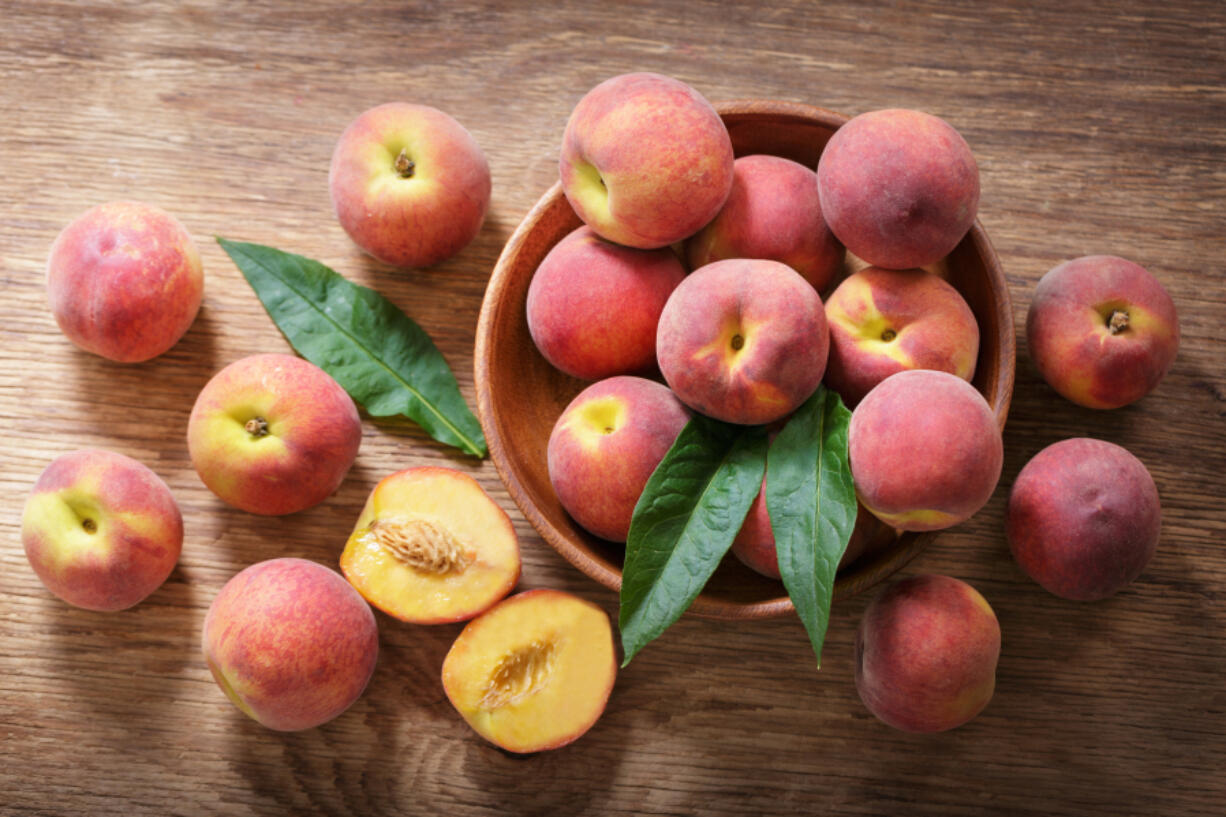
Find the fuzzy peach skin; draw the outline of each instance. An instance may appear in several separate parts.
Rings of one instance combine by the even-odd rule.
[[[1180,331],[1174,302],[1158,280],[1143,267],[1115,255],[1091,255],[1064,262],[1046,273],[1036,287],[1026,320],[1027,347],[1043,378],[1061,395],[1080,406],[1099,409],[1117,408],[1134,402],[1152,391],[1168,372],[1179,347]]]
[[[987,401],[972,385],[952,374],[930,370],[909,370],[889,376],[873,389],[853,411],[849,429],[849,459],[858,497],[867,510],[891,526],[902,530],[925,531],[947,528],[970,517],[988,501],[999,480],[1003,458],[1002,435]]]
[[[320,368],[303,359],[283,354],[261,354],[240,359],[218,372],[200,392],[189,418],[187,438],[191,461],[204,484],[226,503],[255,514],[284,515],[317,505],[336,490],[357,456],[362,434],[357,408],[342,387]]]
[[[766,505],[765,494],[766,480],[764,476],[761,489],[731,546],[730,552],[745,565],[761,575],[777,580],[781,578],[774,534]],[[854,527],[843,555],[839,561],[838,569],[851,565],[872,546],[882,523],[865,510],[861,504],[858,508]]]
[[[1143,463],[1120,445],[1089,438],[1070,438],[1045,447],[1025,465],[1011,489],[1007,517],[1007,531],[1012,554],[1023,571],[1051,593],[1069,600],[1096,600],[1112,596],[1138,577],[1155,554],[1160,535],[1161,511],[1157,486]]]
[[[340,557],[343,576],[374,606],[403,621],[420,624],[447,623],[472,619],[506,596],[520,579],[521,564],[518,540],[509,517],[472,476],[448,467],[420,466],[399,471],[381,479],[370,494]]]
[[[871,264],[892,269],[905,269],[933,264],[953,250],[972,225],[976,216],[980,191],[978,168],[970,148],[960,134],[944,120],[923,112],[903,109],[886,109],[860,114],[841,126],[830,139],[821,155],[817,170],[822,211],[832,231],[849,251]]]
[[[365,689],[373,673],[378,654],[378,635],[374,614],[359,594],[336,572],[311,561],[297,558],[278,558],[253,564],[232,577],[213,600],[204,620],[202,643],[203,655],[216,682],[239,710],[270,729],[281,731],[307,730],[332,720],[351,706]]]
[[[959,292],[936,274],[917,269],[895,271],[869,266],[844,279],[824,303],[830,331],[831,347],[824,382],[840,395],[849,407],[854,407],[872,388],[891,374],[908,369],[932,369],[946,371],[970,382],[976,369],[980,336],[975,316]]]
[[[44,585],[55,595],[74,606],[97,611],[113,611],[128,608],[145,599],[167,579],[180,555],[184,531],[180,510],[168,487],[153,471],[137,461],[121,454],[95,449],[84,449],[56,457],[42,472],[26,502],[22,517],[21,538],[28,560]]]
[[[656,333],[660,314],[669,296],[686,275],[682,263],[670,249],[642,250],[621,246],[601,238],[586,224],[569,234],[550,250],[535,272],[528,289],[526,311],[529,331],[539,351],[553,366],[577,378],[592,380],[623,374],[642,374],[654,370]]]
[[[344,230],[360,248],[381,261],[397,267],[427,267],[455,255],[476,237],[483,223],[490,201],[491,177],[487,159],[472,135],[451,116],[430,106],[395,101],[369,109],[352,122],[341,135],[333,152],[329,173],[329,189],[335,213]]]
[[[468,624],[457,638],[444,659],[441,676],[447,698],[464,719],[481,737],[510,752],[527,753],[559,748],[578,739],[595,724],[605,709],[618,672],[610,617],[598,606],[571,594],[549,589],[534,589],[509,597]]]
[[[794,411],[818,388],[825,370],[829,345],[829,334],[821,299],[813,288],[795,271],[780,262],[758,259],[732,259],[715,262],[692,272],[671,295],[660,318],[656,344],[658,363],[666,381],[682,401],[700,413],[732,424],[768,424]]]
[[[548,473],[560,504],[580,526],[596,536],[615,542],[625,542],[636,503],[647,481],[689,419],[689,412],[665,385],[639,377],[617,375],[586,387],[565,409],[552,429],[547,448]]]
[[[969,584],[948,576],[922,575],[900,580],[880,593],[867,607],[857,630],[855,684],[863,703],[878,719],[900,730],[916,732],[938,732],[961,726],[978,715],[992,699],[1001,644],[1000,624],[988,602]]]
[[[203,272],[198,249],[182,223],[159,207],[132,201],[113,201],[91,208],[66,226],[53,242],[47,267],[46,286],[51,310],[63,334],[81,348],[111,360],[128,363],[149,360],[169,350],[186,333],[196,317],[203,298]]]
[[[690,270],[715,261],[733,258],[761,258],[779,261],[793,268],[821,293],[842,269],[845,253],[843,246],[833,235],[822,216],[815,170],[783,157],[756,154],[737,158],[734,163],[733,185],[727,201],[714,219],[686,241],[685,249]]]
[[[681,241],[699,230],[719,212],[731,190],[734,158],[730,138],[720,117],[705,98],[685,83],[659,74],[641,72],[614,76],[589,91],[573,110],[564,133],[560,157],[560,179],[566,197],[580,218],[606,239],[632,247],[654,249]]]

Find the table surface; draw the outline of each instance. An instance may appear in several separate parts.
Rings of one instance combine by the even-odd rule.
[[[1226,794],[1226,552],[1223,548],[1226,382],[1217,338],[1226,315],[1224,200],[1226,184],[1226,7],[1216,0],[1171,2],[885,3],[565,2],[551,9],[494,0],[412,4],[5,1],[0,56],[0,460],[0,813],[9,814],[982,814],[1220,814]],[[871,592],[836,605],[820,671],[797,619],[733,623],[684,618],[621,672],[603,719],[571,747],[526,757],[504,753],[477,737],[452,710],[439,684],[440,661],[462,626],[413,627],[379,615],[381,655],[368,691],[347,713],[323,727],[287,735],[266,730],[229,706],[200,657],[200,627],[209,602],[232,574],[258,560],[292,554],[332,565],[375,481],[400,467],[432,463],[471,472],[509,514],[522,541],[523,587],[569,589],[616,615],[616,599],[550,551],[510,501],[492,464],[454,455],[406,420],[364,418],[359,461],[333,498],[308,512],[270,520],[226,507],[204,488],[189,462],[183,434],[196,393],[219,367],[244,355],[290,348],[212,236],[266,243],[313,257],[385,294],[431,333],[473,405],[473,338],[486,281],[508,235],[555,176],[560,137],[573,104],[601,79],[636,69],[676,75],[713,100],[760,97],[806,102],[851,114],[891,106],[925,109],[953,122],[974,149],[982,172],[981,220],[993,240],[1010,285],[1020,350],[1001,486],[980,514],[946,532],[904,571],[954,574],[978,587],[996,609],[1004,635],[995,696],[978,720],[937,736],[895,732],[861,705],[851,679],[854,632]],[[326,185],[329,154],[342,128],[364,108],[399,98],[447,110],[475,134],[493,168],[493,202],[483,231],[460,255],[431,269],[400,272],[361,255],[333,218]],[[74,609],[50,596],[31,571],[19,541],[21,506],[39,472],[55,455],[93,445],[139,458],[168,482],[186,518],[183,558],[165,585],[133,610],[108,615]],[[75,349],[59,332],[46,304],[43,267],[57,231],[88,206],[120,197],[150,201],[177,215],[199,241],[206,272],[205,306],[187,336],[167,354],[141,365],[118,365]],[[1134,585],[1102,603],[1063,602],[1028,580],[1010,558],[1002,528],[1008,488],[1027,459],[1052,441],[1087,434],[1124,444],[1151,469],[1164,505],[1159,553]],[[1173,294],[1184,339],[1171,373],[1153,394],[1129,408],[1099,413],[1064,402],[1039,379],[1020,332],[1035,283],[1055,263],[1089,253],[1117,253],[1149,267]]]

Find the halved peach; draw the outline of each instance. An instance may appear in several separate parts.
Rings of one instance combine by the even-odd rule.
[[[561,747],[579,738],[595,724],[604,710],[613,686],[617,669],[611,624],[606,613],[594,604],[562,591],[538,588],[511,596],[468,624],[456,640],[443,662],[442,681],[449,700],[469,725],[485,739],[511,752],[526,753]]]
[[[424,624],[464,621],[482,613],[508,594],[519,580],[521,564],[517,537],[508,516],[470,475],[444,467],[418,467],[403,470],[384,478],[373,489],[340,558],[340,567],[347,580],[375,607],[403,621]]]

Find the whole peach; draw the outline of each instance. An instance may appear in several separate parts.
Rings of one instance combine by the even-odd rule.
[[[720,116],[696,90],[676,79],[658,74],[641,72],[615,76],[599,84],[583,97],[573,111],[565,129],[560,158],[560,178],[565,195],[580,218],[606,239],[629,246],[651,250],[686,239],[715,217],[727,198],[732,184],[734,157],[730,138]]]
[[[872,388],[891,374],[908,369],[933,369],[949,372],[969,381],[974,376],[979,346],[979,330],[974,314],[956,289],[937,275],[918,269],[894,271],[870,266],[847,277],[831,294],[824,305],[832,342],[824,381],[853,408]]]
[[[560,503],[578,524],[594,535],[611,541],[624,542],[628,534],[633,511],[649,478],[690,418],[687,410],[665,385],[639,377],[618,375],[590,385],[572,400],[556,422],[547,446],[548,473]]]
[[[487,212],[491,191],[491,177],[487,159],[472,135],[450,115],[427,105],[393,102],[366,110],[343,131],[333,152],[329,172],[329,192],[340,224],[358,246],[376,258],[397,267],[426,267],[449,258],[471,242],[479,232]]]
[[[975,221],[980,193],[978,169],[971,150],[959,133],[944,120],[924,112],[901,109],[884,109],[855,116],[837,130],[824,148],[817,170],[822,211],[832,231],[850,251],[871,264],[892,269],[905,269],[933,264],[953,250]]]
[[[731,553],[745,565],[761,575],[775,579],[781,578],[775,537],[765,499],[766,478],[764,477],[761,489],[731,546]],[[838,565],[839,569],[852,564],[872,546],[882,523],[865,510],[862,505],[858,507],[854,528]]]
[[[281,731],[295,731],[322,725],[343,713],[362,694],[372,676],[378,653],[377,625],[371,609],[355,589],[336,572],[311,561],[297,558],[278,558],[253,564],[232,577],[212,601],[204,621],[202,643],[204,656],[215,681],[239,710],[268,728]]]
[[[1117,256],[1093,255],[1064,262],[1046,273],[1037,286],[1026,318],[1027,346],[1043,378],[1060,394],[1074,403],[1090,408],[1109,409],[1131,404],[1153,390],[1166,374],[1175,357],[1179,343],[1179,326],[1174,303],[1162,285],[1145,268]]]
[[[925,531],[945,528],[969,518],[987,502],[996,487],[1002,467],[1003,451],[1001,431],[987,402],[973,386],[953,374],[931,370],[908,370],[889,376],[867,394],[853,412],[849,427],[849,459],[858,497],[869,511],[891,526],[904,530]]]
[[[682,401],[702,414],[731,423],[767,424],[794,411],[817,389],[825,369],[829,344],[829,334],[820,296],[798,273],[780,262],[758,259],[731,259],[715,262],[692,272],[672,293],[661,315],[656,342],[658,363],[666,381]]]
[[[47,269],[46,284],[51,310],[62,332],[78,347],[117,362],[140,362],[156,357],[171,348],[186,333],[196,317],[203,297],[203,271],[197,247],[184,226],[166,211],[148,204],[130,201],[114,201],[92,207],[60,231],[51,248]]]
[[[192,463],[205,485],[228,504],[256,514],[283,515],[316,505],[334,492],[356,458],[361,440],[361,423],[355,404],[341,386],[324,371],[306,360],[285,354],[261,354],[240,359],[218,372],[200,392],[189,419],[187,437]]]
[[[788,159],[770,155],[754,154],[735,159],[732,188],[726,203],[715,218],[686,242],[687,259],[691,270],[715,261],[733,258],[764,258],[785,263],[802,275],[820,294],[842,268],[845,251],[822,217],[815,170]]]
[[[668,297],[685,276],[684,266],[670,249],[640,250],[621,246],[601,238],[587,225],[578,228],[551,249],[535,272],[528,289],[526,311],[529,331],[539,351],[553,366],[577,378],[596,380],[616,375],[646,373],[654,368],[656,333],[660,314]]]
[[[163,584],[178,561],[184,533],[181,513],[168,487],[153,471],[130,457],[102,450],[86,449],[58,456],[41,473],[25,505],[22,517],[21,539],[29,562],[45,586],[55,595],[74,606],[97,611],[116,611],[136,605]]]
[[[1136,457],[1119,445],[1096,439],[1074,437],[1049,445],[1033,457],[1022,469],[1010,493],[1007,520],[1008,539],[1015,560],[1028,575],[1051,593],[1070,600],[1095,600],[1109,597],[1137,578],[1154,555],[1160,537],[1161,511],[1157,488],[1148,470]]]
[[[921,575],[898,581],[876,596],[866,609],[857,632],[855,684],[864,705],[880,720],[898,729],[916,732],[937,732],[960,726],[981,713],[993,695],[1001,642],[1000,626],[992,609],[980,593],[964,582],[947,576]]]

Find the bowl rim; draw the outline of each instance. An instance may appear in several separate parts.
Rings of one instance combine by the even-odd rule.
[[[509,284],[509,270],[535,227],[547,213],[565,199],[560,180],[553,183],[524,216],[503,248],[488,281],[479,316],[474,347],[474,384],[479,418],[495,468],[513,501],[532,527],[559,554],[586,576],[608,589],[621,592],[622,568],[576,545],[560,532],[530,500],[527,490],[514,471],[495,416],[489,388],[491,331],[499,311],[508,308],[504,296]],[[970,241],[984,263],[995,310],[1003,319],[997,333],[1001,351],[999,376],[987,398],[1003,432],[1014,388],[1016,349],[1014,317],[1008,284],[998,257],[978,217],[960,243]],[[895,545],[858,561],[836,577],[832,601],[844,600],[874,585],[904,567],[936,538],[940,531],[900,534]],[[761,115],[783,116],[836,129],[850,117],[831,110],[801,103],[766,99],[736,99],[713,105],[722,118]],[[738,620],[777,618],[793,613],[795,608],[785,590],[780,596],[750,603],[728,601],[699,594],[685,614],[707,619]]]

